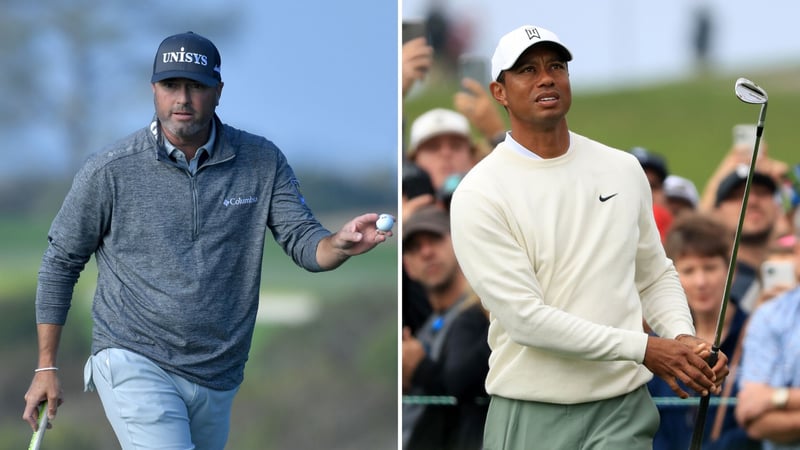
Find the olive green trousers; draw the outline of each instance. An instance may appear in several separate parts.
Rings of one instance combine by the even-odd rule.
[[[484,450],[651,450],[653,438],[660,424],[659,413],[646,387],[642,386],[628,394],[606,400],[567,405],[517,400],[492,396],[484,431]]]

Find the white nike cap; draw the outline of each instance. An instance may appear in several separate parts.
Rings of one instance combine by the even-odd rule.
[[[496,81],[502,71],[509,69],[513,66],[525,50],[532,46],[541,43],[553,43],[560,47],[563,51],[566,57],[566,61],[572,61],[572,55],[568,48],[561,42],[556,34],[546,29],[532,25],[524,25],[508,33],[501,38],[492,57],[491,64],[491,73],[492,79]]]

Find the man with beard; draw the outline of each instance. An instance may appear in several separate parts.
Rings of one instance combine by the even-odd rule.
[[[220,53],[210,40],[191,32],[166,37],[156,52],[151,81],[156,117],[146,126],[89,158],[78,174],[48,233],[49,245],[42,260],[36,295],[36,317],[39,347],[38,365],[26,397],[23,419],[37,428],[37,406],[48,401],[47,415],[52,418],[63,399],[56,365],[59,340],[72,299],[73,287],[92,254],[96,259],[98,275],[92,310],[93,326],[92,351],[84,370],[85,388],[98,391],[105,412],[123,449],[192,448],[210,450],[224,449],[228,434],[232,401],[243,378],[257,312],[266,229],[297,265],[311,272],[333,270],[352,256],[367,252],[391,235],[376,230],[376,212],[355,217],[333,234],[319,223],[300,194],[298,182],[285,156],[271,141],[224,124],[215,112],[223,90]]]
[[[404,393],[417,396],[451,396],[456,398],[456,405],[433,405],[407,404],[403,406],[403,448],[407,450],[438,449],[478,450],[482,448],[482,434],[488,403],[484,386],[484,381],[488,368],[489,347],[487,341],[488,319],[477,297],[472,293],[458,264],[452,247],[448,214],[441,208],[431,205],[414,212],[403,224],[403,264],[409,277],[423,286],[434,312],[413,337],[409,328],[404,328],[402,344],[402,377]]]
[[[746,212],[742,228],[735,269],[735,276],[731,290],[731,300],[748,313],[753,310],[761,289],[757,276],[758,269],[767,256],[775,225],[780,213],[780,206],[775,199],[777,185],[773,178],[764,173],[756,171],[753,175]],[[749,166],[741,165],[722,179],[717,189],[716,194],[714,213],[721,222],[732,231],[737,229]]]

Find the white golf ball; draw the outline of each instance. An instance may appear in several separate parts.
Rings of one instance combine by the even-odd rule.
[[[378,230],[386,232],[391,230],[393,226],[395,220],[393,216],[389,214],[380,214],[380,215],[376,223]]]

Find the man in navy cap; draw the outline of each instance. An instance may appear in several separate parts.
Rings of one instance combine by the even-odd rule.
[[[665,195],[663,190],[663,186],[668,174],[666,162],[660,155],[653,153],[642,147],[633,147],[630,151],[638,160],[646,174],[652,193],[654,203],[661,205],[666,205]]]
[[[97,259],[98,277],[92,311],[93,323],[92,351],[84,372],[86,390],[96,390],[123,449],[223,449],[228,437],[231,403],[242,380],[256,318],[265,233],[267,229],[296,264],[310,271],[333,270],[352,256],[367,252],[392,234],[376,230],[377,213],[359,215],[333,234],[320,224],[305,203],[296,178],[284,155],[271,141],[224,124],[215,113],[223,88],[220,53],[211,41],[191,32],[166,37],[156,52],[151,80],[156,113],[152,123],[91,157],[80,170],[48,234],[49,245],[40,266],[36,300],[36,314],[39,349],[38,366],[27,394],[23,417],[36,430],[37,406],[48,400],[48,416],[53,417],[62,400],[56,355],[62,328],[66,320],[75,282],[92,255]]]
[[[773,178],[762,172],[757,171],[753,173],[747,207],[742,227],[735,265],[735,275],[731,290],[731,300],[748,313],[752,311],[761,293],[761,286],[758,280],[757,271],[763,261],[767,258],[774,229],[780,214],[780,206],[775,197],[778,187]],[[741,164],[721,180],[716,191],[714,213],[731,231],[737,230],[749,166]]]

